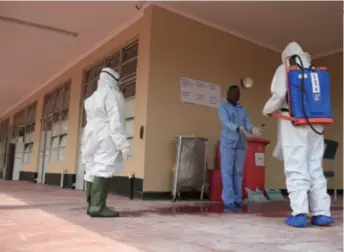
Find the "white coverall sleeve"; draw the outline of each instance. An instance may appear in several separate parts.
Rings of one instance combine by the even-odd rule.
[[[105,103],[105,108],[107,112],[110,126],[109,129],[109,133],[112,139],[115,144],[117,150],[121,151],[121,150],[130,146],[128,141],[127,138],[125,127],[124,104],[124,99],[116,99],[119,98],[115,95],[109,94],[106,96]]]
[[[275,72],[271,85],[271,91],[272,95],[268,101],[266,103],[263,110],[263,114],[266,115],[270,114],[281,108],[282,103],[284,100],[287,92],[286,83],[286,76],[285,67],[283,64],[279,66]]]

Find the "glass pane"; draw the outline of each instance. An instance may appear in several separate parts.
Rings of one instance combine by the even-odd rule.
[[[133,80],[127,83],[123,83],[123,86],[122,91],[125,99],[126,98],[127,98],[135,96],[136,90],[136,79]]]
[[[106,66],[111,68],[114,69],[118,68],[120,64],[120,55],[118,52],[108,58],[106,61]]]
[[[64,86],[63,99],[63,106],[67,106],[69,104],[70,92],[71,86],[69,83]]]
[[[25,133],[24,138],[24,142],[26,143],[30,142],[30,133]]]
[[[135,60],[129,61],[129,62],[122,65],[121,68],[121,79],[123,79],[127,77],[132,76],[136,74],[137,66],[137,59],[133,59]]]
[[[127,131],[127,137],[133,137],[134,135],[134,119],[130,119],[132,120],[127,120],[125,123],[126,133]]]
[[[53,118],[53,123],[59,122],[61,118],[61,113],[59,112],[55,112],[53,115],[52,120]]]
[[[68,121],[63,121],[61,125],[61,134],[65,134],[68,133]]]
[[[62,111],[62,113],[61,117],[62,121],[67,121],[68,119],[69,113],[69,109],[66,109]]]
[[[17,127],[13,127],[12,125],[11,130],[11,139],[15,139],[18,135],[18,128]]]
[[[58,160],[60,161],[65,159],[66,149],[65,147],[61,147],[63,148],[59,148],[58,156]]]
[[[92,95],[95,90],[96,90],[97,86],[97,80],[92,80],[94,81],[91,81],[85,84],[84,89],[84,99],[85,99]]]
[[[136,42],[133,44],[129,45],[124,48],[123,49],[123,62],[125,62],[129,60],[138,56],[138,43]]]
[[[63,98],[64,93],[63,90],[64,92],[63,88],[59,88],[56,90],[57,94],[56,102],[56,106],[55,108],[57,109],[62,107],[63,103],[63,100],[64,96]]]
[[[103,68],[104,64],[103,60],[102,62],[98,63],[97,65],[93,67],[86,73],[85,82],[93,81],[94,79],[98,79],[102,68]]]
[[[30,149],[30,144],[26,144],[25,147],[24,152],[28,152],[32,149]]]
[[[52,125],[52,135],[55,136],[60,135],[61,133],[61,123],[59,122],[55,123]]]
[[[134,111],[135,99],[131,98],[132,99],[126,99],[125,102],[125,114],[126,118],[130,118],[134,117]]]
[[[28,141],[30,142],[34,142],[34,132],[30,132],[29,135],[29,136],[28,139],[29,137]]]
[[[52,128],[52,117],[46,117],[44,120],[44,130],[51,130]]]
[[[53,93],[52,91],[50,98],[48,102],[49,104],[49,111],[48,111],[49,113],[55,110],[56,108],[57,93],[55,90]]]
[[[55,136],[57,137],[53,137],[51,143],[51,148],[58,148],[59,146],[60,140],[60,136]]]
[[[61,135],[61,139],[60,142],[59,147],[66,147],[67,145],[67,135],[63,135],[62,137]]]

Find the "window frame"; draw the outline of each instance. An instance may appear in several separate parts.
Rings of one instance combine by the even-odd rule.
[[[65,160],[66,158],[60,159],[61,141],[65,136],[68,140],[68,127],[69,111],[69,107],[71,96],[71,89],[72,81],[69,79],[45,95],[44,100],[43,112],[42,121],[42,131],[51,131],[51,133],[48,147],[45,143],[44,153],[49,150],[48,162],[60,162]],[[57,147],[52,147],[56,138],[58,142]],[[55,150],[56,152],[56,160],[53,156]],[[65,130],[62,126],[67,125]],[[67,146],[63,147],[64,151]]]

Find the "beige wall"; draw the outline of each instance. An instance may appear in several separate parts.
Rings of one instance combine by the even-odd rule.
[[[174,136],[179,135],[193,135],[209,138],[209,154],[208,161],[209,167],[213,169],[215,144],[220,136],[221,126],[215,109],[180,102],[180,77],[187,77],[221,85],[224,95],[229,84],[238,84],[242,76],[249,76],[254,79],[255,85],[251,90],[245,90],[242,94],[241,103],[246,107],[254,124],[259,125],[267,119],[262,116],[261,109],[270,95],[270,84],[276,67],[281,63],[279,54],[260,47],[251,43],[160,8],[154,7],[153,13],[151,59],[151,69],[148,99],[147,136],[144,191],[170,191],[172,183],[172,172],[175,162],[175,145]],[[264,130],[264,137],[272,142],[267,148],[266,161],[266,188],[285,188],[285,182],[282,163],[271,156],[275,145],[277,124],[275,119],[271,119],[269,123]],[[341,55],[335,59],[329,58],[323,62],[331,68],[332,83],[339,91],[334,97],[334,111],[337,124],[331,126],[333,130],[330,134],[337,135],[336,139],[341,139],[342,105],[342,65],[336,65],[335,61],[341,62]],[[338,166],[342,171],[342,164],[341,157],[338,157]]]
[[[64,82],[69,79],[72,79],[70,106],[70,111],[68,125],[67,154],[65,160],[60,162],[49,163],[48,173],[60,173],[62,169],[66,169],[70,173],[76,173],[77,154],[80,119],[80,104],[83,82],[83,73],[96,62],[101,60],[106,56],[117,51],[126,44],[138,38],[140,39],[137,79],[137,85],[135,109],[137,116],[135,119],[135,129],[134,152],[139,153],[127,162],[123,175],[127,175],[130,172],[135,172],[137,177],[143,178],[144,158],[144,140],[138,140],[139,125],[145,125],[146,117],[146,106],[148,79],[147,75],[148,49],[150,41],[149,33],[150,25],[150,17],[147,15],[124,30],[117,36],[113,39],[105,44],[95,52],[92,53],[46,86],[44,88],[2,117],[3,118],[10,116],[12,120],[15,113],[31,103],[33,101],[38,100],[36,118],[36,124],[32,162],[28,164],[23,165],[22,171],[37,171],[39,156],[39,150],[42,110],[43,112],[43,98],[45,94]],[[143,152],[139,149],[143,147]]]
[[[151,72],[148,101],[147,137],[144,191],[171,191],[172,171],[175,159],[175,144],[174,137],[178,134],[203,136],[209,139],[209,156],[208,161],[209,167],[213,169],[215,143],[220,138],[221,126],[215,109],[180,102],[180,77],[187,77],[221,85],[223,95],[229,84],[238,84],[243,76],[251,76],[255,81],[255,87],[242,93],[242,103],[249,112],[253,123],[260,124],[266,119],[260,114],[264,103],[269,96],[270,83],[275,69],[280,62],[280,55],[246,41],[159,8],[155,7],[153,12],[151,66],[155,70]],[[268,170],[267,174],[268,186],[281,186],[284,180],[281,164],[267,154],[267,163]],[[275,142],[276,126],[274,119],[265,131],[265,137]],[[273,148],[268,147],[269,154]]]

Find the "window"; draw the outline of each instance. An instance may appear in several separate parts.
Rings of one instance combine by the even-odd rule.
[[[67,146],[68,126],[69,104],[70,95],[70,91],[71,81],[66,82],[45,96],[44,108],[43,125],[42,130],[46,132],[45,147],[44,153],[49,153],[49,162],[55,162],[64,160]]]
[[[16,144],[22,136],[24,143],[24,150],[23,163],[27,164],[31,162],[34,142],[35,123],[36,117],[36,107],[37,103],[34,102],[15,114],[14,117],[14,122],[11,128],[11,141]]]
[[[33,142],[29,143],[25,143],[24,146],[24,152],[23,163],[29,164],[30,163],[31,163],[32,156],[33,146]]]
[[[58,156],[60,141],[60,136],[52,136],[52,138],[50,150],[50,162],[56,162],[58,160]]]
[[[43,115],[45,116],[51,113],[53,113],[64,108],[69,106],[70,91],[71,85],[71,83],[72,82],[68,81],[56,88],[52,91],[44,96],[44,104]]]
[[[52,115],[51,134],[50,156],[49,162],[55,162],[64,160],[67,145],[68,123],[68,108],[66,108],[57,112],[56,112]]]
[[[32,158],[32,154],[34,142],[34,135],[35,123],[33,122],[34,123],[27,124],[23,130],[25,131],[23,132],[24,138],[24,152],[23,163],[27,163],[25,164],[31,163]],[[21,136],[21,133],[20,134]]]

